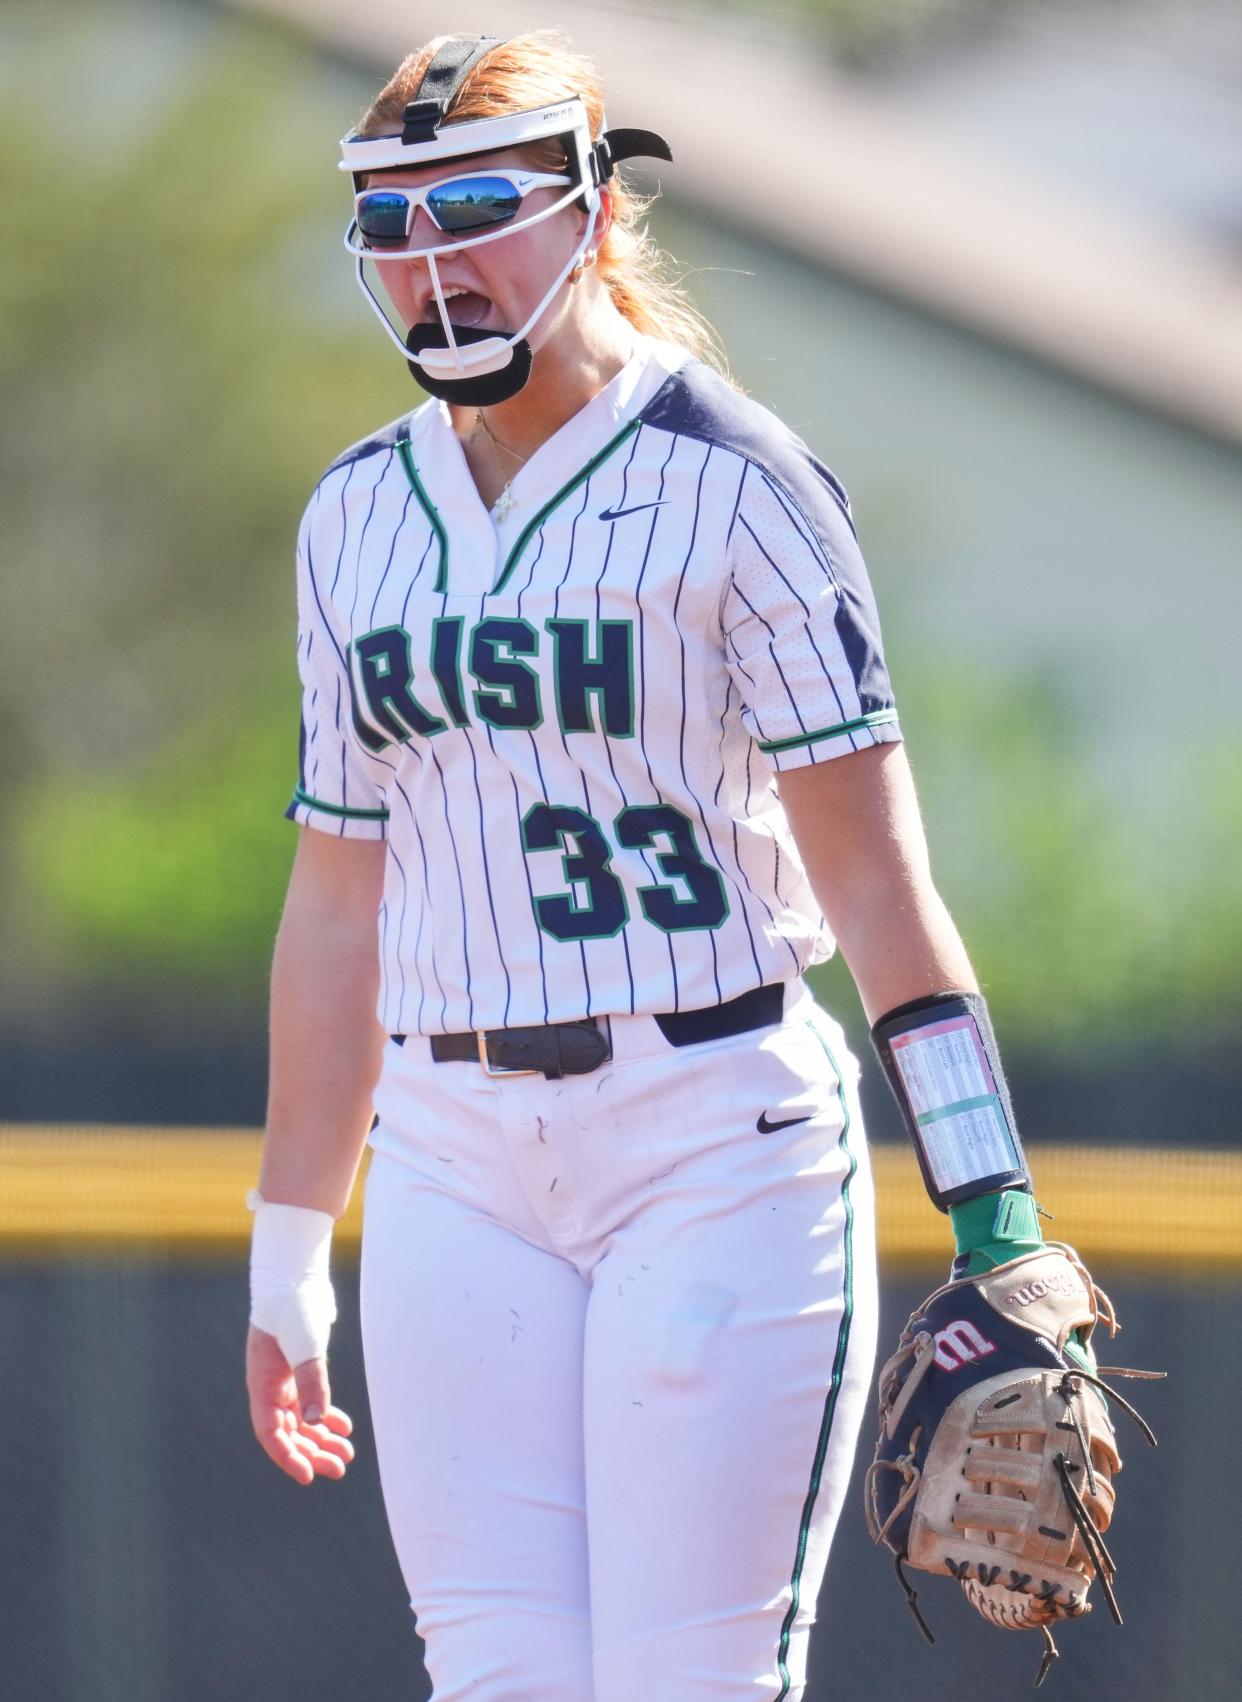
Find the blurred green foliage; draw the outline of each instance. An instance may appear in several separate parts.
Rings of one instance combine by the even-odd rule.
[[[1142,810],[1103,784],[1085,726],[1065,687],[1042,671],[1000,677],[984,669],[973,681],[969,725],[963,725],[960,677],[932,671],[909,679],[902,692],[903,721],[920,790],[939,885],[964,934],[982,980],[1003,1020],[1003,1031],[1038,1049],[1090,1052],[1102,1043],[1136,1047],[1221,1042],[1235,1027],[1242,998],[1237,967],[1242,958],[1242,904],[1238,903],[1237,848],[1242,841],[1242,766],[1236,737],[1211,739],[1186,752],[1174,796],[1153,788]]]
[[[77,1],[58,22],[6,22],[7,63],[27,71],[6,88],[2,190],[18,243],[7,250],[0,289],[0,380],[6,397],[1,498],[12,565],[0,590],[0,809],[13,825],[0,866],[8,929],[3,999],[9,1008],[38,988],[124,985],[127,1000],[159,1006],[169,968],[258,995],[295,834],[278,814],[295,778],[297,693],[292,651],[292,536],[317,473],[344,444],[410,403],[410,387],[373,346],[338,245],[345,207],[325,113],[352,115],[360,86],[278,31],[197,9],[107,8]],[[45,90],[80,67],[97,69],[75,92],[71,117],[86,138],[67,185],[48,160],[64,150],[64,110]]]
[[[201,9],[114,9],[72,0],[56,27],[4,21],[3,191],[13,232],[0,283],[0,378],[6,402],[0,494],[11,564],[0,585],[0,807],[11,828],[0,843],[0,897],[6,918],[0,1021],[125,1005],[136,1021],[157,1024],[191,1010],[203,1023],[253,1028],[295,833],[280,817],[294,777],[298,696],[293,657],[292,540],[303,503],[321,469],[342,446],[411,404],[412,391],[359,304],[339,242],[344,209],[331,138],[366,98],[362,79],[335,71],[282,31]],[[1188,753],[1181,793],[1201,806],[1139,820],[1101,785],[1056,677],[974,677],[969,728],[962,725],[960,680],[905,664],[902,704],[942,885],[1011,1035],[1044,1046],[1102,1034],[1135,1042],[1224,1028],[1238,1018],[1242,912],[1236,901],[1236,848],[1242,835],[1242,766],[1224,734]],[[44,92],[57,80],[72,87],[82,155],[63,179],[47,163],[64,149],[65,109]]]
[[[1236,848],[1242,833],[1242,777],[1235,745],[1195,759],[1209,807],[1193,820],[1175,814],[1158,834],[1159,843],[1134,844],[1137,825],[1090,784],[1088,772],[1026,717],[1030,696],[1007,688],[988,708],[997,712],[986,739],[972,746],[987,782],[956,786],[949,769],[932,751],[937,724],[961,734],[951,689],[924,683],[905,696],[903,721],[915,729],[911,744],[939,887],[970,947],[972,959],[1008,1044],[1045,1058],[1055,1054],[1082,1062],[1147,1055],[1149,1063],[1175,1047],[1209,1051],[1232,1048],[1240,1013],[1238,965],[1242,951],[1242,908],[1237,899]],[[822,1000],[846,1021],[857,1044],[865,1043],[866,1027],[844,963],[836,959],[813,976]]]

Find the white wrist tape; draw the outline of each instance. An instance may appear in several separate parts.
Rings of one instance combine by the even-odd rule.
[[[252,1190],[247,1203],[255,1212],[250,1262],[251,1324],[275,1337],[291,1368],[326,1354],[331,1326],[338,1314],[328,1266],[334,1221],[331,1214],[311,1208],[265,1201]]]

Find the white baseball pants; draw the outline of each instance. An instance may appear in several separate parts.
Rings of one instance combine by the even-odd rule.
[[[613,1062],[576,1078],[490,1077],[475,1063],[434,1063],[419,1037],[386,1048],[365,1204],[361,1294],[367,1378],[387,1514],[439,1702],[790,1702],[803,1695],[809,1630],[872,1373],[876,1311],[872,1191],[855,1091],[856,1067],[836,1026],[792,983],[782,1025],[682,1049],[670,1047],[651,1018],[615,1019]]]

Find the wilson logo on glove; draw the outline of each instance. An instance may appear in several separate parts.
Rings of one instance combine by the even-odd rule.
[[[1025,1285],[1005,1297],[1007,1304],[1024,1308],[1051,1294],[1073,1300],[1082,1297],[1084,1290],[1072,1271],[1054,1271]]]
[[[934,1360],[941,1369],[952,1372],[967,1364],[994,1352],[996,1344],[986,1338],[974,1324],[960,1318],[937,1332],[934,1337],[935,1347]]]

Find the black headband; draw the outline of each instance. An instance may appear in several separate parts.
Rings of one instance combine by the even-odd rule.
[[[444,119],[448,106],[475,65],[495,47],[502,45],[501,38],[459,36],[451,39],[432,58],[421,80],[414,99],[403,110],[402,143],[408,145],[428,141],[434,137]]]

